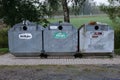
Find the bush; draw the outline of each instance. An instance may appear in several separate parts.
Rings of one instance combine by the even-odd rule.
[[[115,54],[120,55],[120,31],[119,27],[116,26],[115,29],[115,40],[114,38],[115,42]],[[116,23],[116,25],[117,25],[117,24]]]
[[[120,49],[115,49],[115,54],[120,55]]]
[[[115,49],[120,49],[120,29],[118,28],[119,29],[115,29]]]
[[[0,48],[8,48],[8,28],[4,28],[0,30]]]
[[[118,0],[108,0],[109,4],[109,5],[102,4],[100,7],[100,10],[107,14],[112,21],[116,24],[119,24],[120,27],[120,1]],[[118,3],[117,5],[115,4]]]
[[[2,55],[9,52],[8,48],[0,48],[0,55]]]

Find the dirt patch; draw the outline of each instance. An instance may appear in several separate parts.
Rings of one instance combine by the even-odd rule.
[[[65,66],[56,65],[52,66],[48,65],[40,66],[40,65],[38,66],[0,66],[0,80],[120,80],[120,65],[63,65]]]

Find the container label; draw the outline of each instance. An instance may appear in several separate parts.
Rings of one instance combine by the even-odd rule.
[[[50,26],[50,29],[57,29],[59,27],[57,26]]]
[[[67,38],[67,33],[63,32],[58,32],[54,33],[54,38],[59,39],[63,39]]]
[[[32,39],[32,34],[30,33],[21,33],[23,34],[19,34],[19,39]]]

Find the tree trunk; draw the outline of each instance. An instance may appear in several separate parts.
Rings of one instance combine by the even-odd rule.
[[[62,4],[64,16],[64,22],[70,22],[69,11],[67,3],[67,0],[62,0]]]

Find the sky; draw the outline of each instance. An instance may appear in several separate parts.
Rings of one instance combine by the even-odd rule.
[[[107,5],[108,5],[108,1],[107,3],[108,0],[94,0],[97,4],[98,5],[102,3],[106,4]]]

